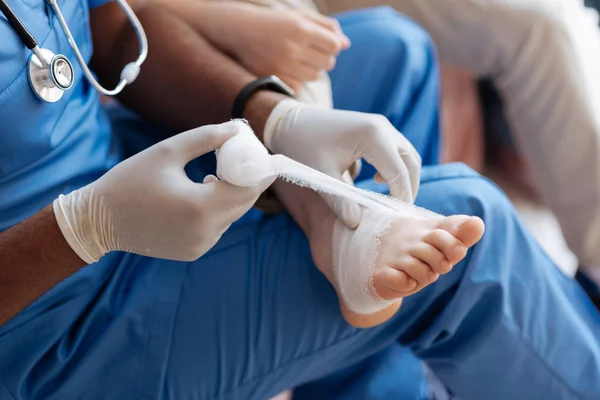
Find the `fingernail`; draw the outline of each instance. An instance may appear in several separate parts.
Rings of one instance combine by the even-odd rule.
[[[214,175],[210,174],[208,175],[206,175],[203,181],[203,184],[207,184],[217,182],[220,180]]]

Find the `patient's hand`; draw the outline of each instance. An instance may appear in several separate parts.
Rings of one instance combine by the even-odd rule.
[[[294,89],[300,88],[304,83],[317,80],[323,71],[329,71],[334,67],[338,53],[348,47],[350,43],[348,39],[342,32],[337,20],[315,13],[274,9],[235,2],[217,2],[214,7],[229,7],[225,23],[221,21],[207,21],[204,25],[204,31],[210,40],[223,50],[231,55],[250,71],[258,76],[274,74],[278,76]]]

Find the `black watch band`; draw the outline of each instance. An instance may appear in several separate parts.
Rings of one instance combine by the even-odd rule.
[[[263,90],[268,90],[292,97],[296,94],[291,88],[275,75],[271,75],[269,76],[257,79],[245,86],[238,95],[233,104],[231,115],[233,119],[243,118],[243,114],[247,103],[251,96],[258,91]]]

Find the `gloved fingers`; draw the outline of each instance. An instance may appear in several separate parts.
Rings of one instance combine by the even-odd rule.
[[[409,153],[400,153],[400,156],[404,162],[408,171],[410,179],[410,183],[412,190],[413,197],[412,201],[414,202],[417,198],[417,194],[419,193],[419,186],[421,182],[421,156],[414,157],[414,155]],[[374,181],[378,183],[386,183],[385,178],[384,180],[379,171],[373,177]]]
[[[224,181],[218,180],[219,181],[198,185],[198,192],[197,201],[202,203],[198,205],[199,209],[211,222],[213,226],[211,231],[218,231],[222,232],[227,229],[229,225],[233,223],[239,219],[253,207],[259,196],[250,188],[243,188],[232,185]]]
[[[318,193],[320,195],[328,206],[342,223],[349,229],[356,229],[360,223],[362,216],[362,211],[358,203],[336,196],[328,194]]]
[[[391,196],[399,199],[406,202],[412,203],[414,196],[412,189],[411,182],[408,170],[404,164],[400,162],[399,167],[400,165],[401,172],[390,178],[386,180],[388,184],[390,193]]]
[[[400,154],[408,170],[411,185],[412,189],[412,201],[414,202],[417,196],[420,184],[421,159],[418,153],[416,158],[412,153],[402,152]]]
[[[342,223],[349,229],[356,229],[360,223],[362,216],[362,210],[359,204],[341,197],[329,194],[319,193],[319,194],[328,206]],[[353,186],[354,183],[349,171],[345,171],[341,176],[333,177]]]
[[[354,186],[354,179],[353,175],[349,169],[342,174],[341,180],[347,184],[350,185]]]
[[[263,143],[268,149],[276,153],[280,153],[280,149],[278,145],[278,138],[283,130],[284,133],[288,127],[289,122],[284,123],[284,120],[294,120],[298,117],[297,112],[301,109],[307,106],[306,105],[292,98],[280,101],[273,109],[266,122],[263,132]],[[289,116],[287,115],[294,112],[294,115]]]
[[[232,210],[241,209],[246,211],[252,207],[260,195],[275,181],[276,177],[269,177],[260,182],[257,186],[249,187],[239,187],[224,181],[220,180],[204,184],[205,188],[210,190],[210,197],[208,201],[221,207],[227,210]]]
[[[409,172],[402,158],[398,152],[396,146],[382,145],[377,144],[369,151],[364,154],[365,159],[374,166],[382,178],[388,183],[390,195],[403,201],[412,203],[413,199],[413,195]]]
[[[275,176],[269,176],[264,179],[257,185],[253,188],[258,197],[272,185],[278,177],[279,176],[273,175]]]
[[[197,128],[181,133],[158,144],[157,146],[166,146],[173,150],[174,153],[183,166],[195,159],[222,146],[225,142],[240,132],[242,121],[231,121],[217,125],[208,125]]]

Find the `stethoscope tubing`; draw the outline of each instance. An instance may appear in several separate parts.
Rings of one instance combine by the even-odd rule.
[[[97,91],[106,96],[114,96],[120,93],[126,85],[132,83],[135,78],[130,81],[125,77],[121,76],[120,81],[114,89],[109,90],[100,85],[88,67],[79,49],[59,7],[56,0],[48,0],[52,7],[58,19],[64,33],[86,77]],[[130,6],[125,0],[116,0],[125,13],[132,24],[139,42],[140,54],[134,64],[139,68],[146,59],[148,52],[148,43],[146,34],[139,20]]]
[[[114,89],[110,90],[103,87],[96,79],[86,63],[72,34],[56,0],[47,0],[51,6],[67,39],[69,44],[75,55],[87,79],[98,92],[107,96],[113,96],[117,95],[124,89],[126,85],[130,84],[137,78],[141,66],[146,59],[148,54],[148,40],[142,25],[129,4],[124,0],[115,0],[125,13],[128,19],[133,26],[139,43],[139,55],[135,61],[129,63],[123,68],[119,82]],[[32,51],[35,56],[43,62],[43,58],[41,54],[42,49],[39,48],[36,40],[7,3],[6,0],[0,0],[0,9],[25,46]],[[37,95],[40,95],[32,84]]]

